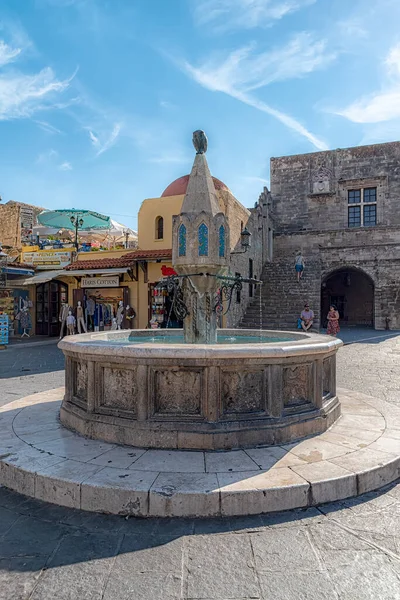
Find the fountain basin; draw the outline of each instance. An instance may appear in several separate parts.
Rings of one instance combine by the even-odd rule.
[[[219,334],[231,338],[236,338],[235,342],[207,345],[181,343],[182,330],[141,330],[89,333],[64,338],[59,344],[66,357],[66,391],[60,413],[61,422],[66,426],[88,437],[125,445],[172,449],[223,449],[287,443],[306,436],[323,432],[340,416],[340,405],[336,392],[336,353],[342,342],[337,339],[317,334],[268,331],[219,329]],[[168,336],[168,343],[154,341],[160,336]],[[241,335],[247,343],[237,343]]]

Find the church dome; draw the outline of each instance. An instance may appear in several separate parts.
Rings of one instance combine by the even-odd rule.
[[[189,179],[189,175],[185,175],[175,180],[170,184],[167,187],[162,194],[161,197],[176,196],[185,194],[187,189]],[[215,190],[222,190],[229,191],[229,189],[223,182],[216,178],[212,177],[214,184]]]

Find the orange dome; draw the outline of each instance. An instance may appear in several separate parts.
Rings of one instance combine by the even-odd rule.
[[[185,195],[187,188],[189,179],[189,175],[185,175],[177,179],[170,184],[164,191],[161,196],[162,197],[174,196],[181,195]],[[214,185],[216,190],[229,190],[229,188],[221,181],[213,176]]]

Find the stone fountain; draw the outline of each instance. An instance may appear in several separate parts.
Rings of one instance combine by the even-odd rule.
[[[226,449],[287,443],[300,438],[325,431],[340,416],[340,405],[336,392],[336,353],[341,344],[340,340],[316,334],[267,331],[217,329],[218,309],[221,305],[220,289],[228,280],[232,288],[242,282],[229,275],[230,259],[230,240],[229,223],[221,210],[206,159],[207,139],[202,131],[194,132],[196,154],[181,212],[173,218],[173,264],[177,275],[160,283],[171,291],[184,323],[183,330],[138,330],[85,334],[64,339],[60,344],[66,359],[66,390],[60,413],[61,423],[88,437],[126,445],[174,449]]]

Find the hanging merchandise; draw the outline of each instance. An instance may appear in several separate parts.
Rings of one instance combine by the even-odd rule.
[[[9,318],[7,314],[0,314],[0,345],[7,345],[9,342]]]
[[[28,308],[23,308],[16,316],[16,320],[18,320],[23,331],[21,337],[30,337],[29,332],[32,328],[32,323],[30,315]]]

